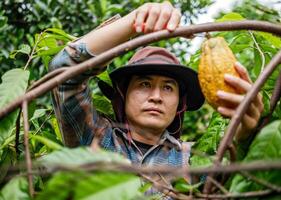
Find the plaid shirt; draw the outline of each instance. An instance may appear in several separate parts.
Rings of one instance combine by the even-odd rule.
[[[115,127],[113,123],[98,114],[92,104],[91,91],[87,84],[90,77],[96,75],[105,70],[105,67],[98,67],[88,72],[80,75],[62,84],[53,90],[52,97],[55,111],[60,127],[64,142],[67,146],[72,147],[80,145],[90,145],[93,140],[98,139],[100,146],[107,150],[113,151],[122,154],[134,164],[144,164],[150,166],[157,166],[161,165],[177,167],[187,167],[188,165],[190,154],[190,143],[183,143],[174,138],[168,131],[164,132],[158,144],[152,147],[143,155],[135,143],[128,138],[126,129]],[[55,56],[50,65],[50,70],[58,69],[59,68],[74,65],[87,59],[93,56],[87,49],[84,43],[76,45],[69,43],[69,47],[73,49],[74,53],[70,55],[65,49]]]

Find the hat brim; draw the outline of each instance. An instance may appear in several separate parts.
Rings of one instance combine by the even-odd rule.
[[[127,79],[134,75],[150,75],[148,74],[160,75],[170,77],[183,83],[186,90],[186,100],[187,110],[192,111],[199,109],[203,104],[205,100],[200,87],[198,79],[197,72],[193,70],[182,65],[170,64],[131,64],[133,65],[128,65],[118,68],[111,73],[110,72],[110,77],[114,85],[115,84],[119,84],[122,80]],[[99,86],[104,95],[111,99],[111,95],[113,90],[111,91],[110,87],[104,83],[99,83]]]

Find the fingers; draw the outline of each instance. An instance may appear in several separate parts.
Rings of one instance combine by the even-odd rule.
[[[141,33],[142,32],[147,33],[160,30],[167,29],[170,31],[172,31],[176,29],[180,23],[181,15],[180,11],[179,11],[172,6],[170,2],[165,2],[161,3],[147,3],[142,6],[138,9],[137,9],[136,13],[134,26],[137,33]]]
[[[234,88],[241,93],[246,93],[251,89],[252,85],[252,81],[249,76],[247,69],[242,65],[238,62],[236,62],[234,66],[236,70],[239,74],[240,78],[227,74],[225,74],[225,79],[226,83],[230,85]],[[256,98],[254,98],[253,102],[258,109],[258,111],[261,113],[263,111],[264,107],[261,94],[259,93]]]
[[[152,4],[149,10],[149,14],[148,14],[146,22],[145,21],[144,33],[148,33],[153,31],[154,29],[154,27],[156,23],[157,22],[161,12],[161,8],[156,4]]]
[[[249,109],[245,115],[244,113],[241,123],[244,129],[250,130],[254,129],[257,125],[260,115],[260,114],[257,110],[253,109],[256,107],[252,106],[251,105],[250,111]],[[234,116],[236,109],[227,108],[225,107],[218,107],[217,111],[225,117],[232,118]],[[255,111],[254,112],[250,112],[251,109]],[[250,116],[254,113],[255,116]],[[252,114],[249,114],[250,113]]]
[[[171,17],[168,23],[167,28],[170,31],[174,31],[179,25],[181,17],[181,12],[179,10],[175,9],[174,9]]]
[[[226,105],[231,105],[231,107],[236,107],[243,101],[244,97],[244,95],[237,94],[225,92],[223,91],[219,91],[218,90],[217,95],[221,101],[222,100],[225,104]],[[260,101],[260,98],[255,98],[253,102],[250,105],[248,110],[247,111],[248,114],[253,117],[259,120],[260,114],[263,110],[263,103],[261,102],[255,103],[258,101]],[[261,97],[260,94],[259,96]]]
[[[143,31],[143,27],[144,23],[146,20],[148,13],[150,5],[149,3],[147,4],[145,4],[138,9],[136,15],[135,21],[134,25],[135,23],[135,28],[136,32],[141,33]]]
[[[234,65],[236,70],[240,77],[233,76],[229,74],[224,75],[225,82],[235,89],[241,93],[241,94],[225,92],[226,91],[218,91],[217,94],[218,97],[224,104],[217,109],[223,116],[231,118],[233,117],[237,108],[244,99],[244,94],[250,91],[252,87],[252,82],[250,78],[246,68],[245,68],[238,62]],[[258,94],[252,101],[241,121],[241,133],[246,133],[254,129],[257,125],[264,107],[261,94]]]
[[[155,23],[154,31],[158,31],[164,29],[168,26],[168,23],[171,17],[173,10],[173,8],[168,4],[166,3],[162,5],[162,9],[159,17],[156,24]]]
[[[225,82],[234,88],[238,91],[241,91],[243,93],[247,92],[251,89],[252,85],[251,83],[241,78],[234,76],[233,76],[229,74],[225,74],[224,76],[225,80]]]
[[[244,97],[243,95],[236,94],[223,91],[218,91],[217,94],[218,97],[225,102],[229,102],[229,103],[237,105],[237,104],[241,103]]]
[[[237,62],[236,62],[234,66],[236,70],[242,79],[250,83],[252,83],[252,80],[250,78],[247,70],[241,63]]]

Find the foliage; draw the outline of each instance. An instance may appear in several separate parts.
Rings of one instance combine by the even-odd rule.
[[[52,171],[54,167],[59,165],[63,166],[67,166],[68,169],[72,169],[72,171],[67,172],[56,172],[48,181],[44,189],[37,199],[65,199],[69,197],[73,197],[73,199],[132,199],[132,198],[140,195],[139,189],[140,185],[140,179],[136,176],[126,173],[100,172],[95,172],[95,173],[84,171],[76,167],[86,163],[87,165],[99,162],[112,163],[122,163],[129,164],[129,161],[118,154],[109,152],[101,151],[93,153],[89,148],[80,147],[82,148],[69,149],[65,148],[59,151],[56,151],[38,160],[38,164],[45,167],[47,171]]]
[[[0,74],[2,74],[2,82],[0,86],[0,108],[4,106],[25,92],[27,87],[46,73],[48,64],[51,58],[69,42],[90,31],[101,22],[117,13],[123,15],[147,1],[126,0],[120,1],[100,0],[96,1],[90,0],[70,1],[38,0],[29,2],[5,0],[0,2]],[[142,195],[152,185],[143,185],[140,181],[139,177],[130,173],[113,173],[101,171],[95,172],[86,171],[76,168],[80,164],[84,165],[102,162],[109,163],[128,163],[128,161],[118,154],[101,151],[95,154],[84,147],[73,149],[63,147],[60,131],[48,96],[30,102],[29,107],[30,136],[29,141],[32,158],[36,161],[35,165],[41,167],[48,176],[40,176],[40,171],[33,177],[35,189],[37,193],[35,199],[148,199]],[[215,112],[209,105],[205,104],[199,111],[186,113],[183,124],[183,134],[182,139],[186,141],[195,141],[190,161],[191,167],[210,166],[221,139],[229,121]],[[0,178],[1,188],[0,199],[32,199],[28,194],[28,184],[26,178],[21,175],[13,177],[6,177],[10,167],[22,166],[24,155],[22,141],[23,129],[21,121],[19,129],[20,143],[16,151],[15,137],[16,121],[19,112],[16,111],[0,121]],[[281,47],[281,39],[270,34],[254,31],[234,31],[228,32],[213,33],[225,38],[238,59],[249,71],[254,82],[267,64]],[[281,108],[280,100],[278,106],[274,111],[271,123],[258,134],[249,148],[243,162],[262,159],[269,162],[275,158],[280,160]],[[218,21],[234,21],[246,19],[258,19],[280,23],[280,15],[275,11],[259,4],[255,1],[245,0],[242,4],[235,8],[232,13],[227,13],[220,16]],[[210,4],[211,0],[189,1],[172,0],[174,4],[183,11],[185,23],[191,23],[198,14],[204,12],[206,6]],[[264,188],[237,173],[226,187],[232,192],[241,192],[259,190]],[[96,108],[101,113],[108,116],[113,116],[113,111],[109,101],[102,96],[95,83],[91,82],[93,93],[92,97]],[[175,47],[189,46],[188,40],[179,40],[175,38],[168,41],[160,41],[157,45],[169,48],[179,56],[180,60],[187,64],[185,57],[186,49]],[[278,67],[262,89],[265,107],[264,116],[269,112],[269,100],[281,66]],[[181,178],[173,183],[174,188],[182,193],[200,192],[202,184],[190,185]],[[108,72],[126,63],[132,52],[130,52],[115,59],[109,66],[107,71],[97,77],[108,82]],[[280,171],[275,171],[252,173],[256,176],[272,183],[280,185]],[[188,64],[196,70],[201,52],[199,49],[191,58]],[[56,171],[57,163],[61,167],[67,167],[66,171]],[[31,62],[25,70],[21,69],[30,57]],[[230,162],[227,154],[223,160]],[[23,168],[18,171],[25,173]],[[34,49],[34,54],[30,54]]]
[[[201,136],[199,140],[197,140],[197,141],[193,147],[194,154],[191,158],[191,166],[193,167],[204,166],[208,166],[212,165],[212,160],[210,156],[214,156],[217,150],[218,146],[219,143],[224,133],[224,131],[229,121],[220,116],[220,114],[216,112],[214,112],[211,118],[209,125],[205,134]]]
[[[281,137],[281,120],[276,120],[261,130],[261,132],[257,136],[252,143],[246,156],[242,162],[246,162],[258,160],[263,160],[266,162],[277,160],[281,158],[281,151],[280,147]],[[246,177],[240,175],[236,175],[231,183],[230,190],[232,192],[236,192],[255,191],[259,190],[264,189],[264,186],[258,184],[250,180]],[[256,172],[251,174],[258,178],[277,185],[281,185],[280,178],[281,180],[281,175],[280,170],[272,170],[264,172]]]

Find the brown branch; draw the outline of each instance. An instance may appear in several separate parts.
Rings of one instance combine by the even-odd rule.
[[[177,191],[171,187],[170,187],[167,185],[162,184],[154,180],[150,177],[146,175],[142,174],[141,173],[141,177],[148,181],[152,183],[156,189],[163,193],[163,195],[168,196],[169,196],[175,199],[189,200],[193,199],[191,197],[183,194]]]
[[[27,91],[30,91],[35,88],[54,77],[68,69],[67,67],[61,67],[63,68],[59,68],[48,73],[43,77],[37,81],[32,84],[28,89]]]
[[[128,164],[123,164],[112,162],[98,162],[72,166],[67,166],[59,164],[48,165],[48,169],[39,171],[33,171],[33,173],[40,174],[50,174],[61,170],[66,171],[84,170],[89,171],[93,170],[102,171],[108,171],[129,172],[137,174],[147,174],[158,173],[162,175],[172,175],[175,177],[181,177],[187,174],[193,175],[197,175],[217,173],[226,174],[243,171],[256,171],[277,170],[281,170],[281,161],[270,161],[254,161],[247,163],[235,163],[228,165],[222,166],[224,165],[216,165],[208,167],[184,168],[178,168],[166,166],[160,166],[156,168],[155,167],[141,166],[134,165]],[[42,169],[42,165],[37,165],[35,168]]]
[[[273,113],[277,105],[277,104],[281,97],[281,71],[280,71],[274,87],[274,88],[270,101],[270,111],[262,120],[256,132],[260,131],[262,128],[268,124]]]
[[[44,32],[41,32],[38,38],[38,39],[34,45],[32,51],[28,56],[28,60],[24,67],[24,69],[25,71],[31,61],[33,57],[33,53],[34,54],[36,49],[41,37]]]
[[[236,110],[236,111],[230,122],[230,123],[222,140],[220,143],[216,157],[215,161],[215,165],[220,163],[227,148],[232,141],[242,117],[245,113],[253,99],[256,97],[259,91],[265,82],[272,73],[277,66],[281,63],[281,49],[272,59],[253,85],[251,89],[246,95],[244,99],[240,104]],[[211,183],[207,180],[204,187],[204,193],[209,193],[211,187]]]
[[[27,175],[29,186],[29,193],[32,198],[34,195],[33,183],[32,176],[32,163],[29,148],[29,135],[28,137],[29,131],[28,114],[28,106],[26,101],[24,101],[22,105],[23,118],[24,128],[24,141],[25,151],[25,155],[27,170]]]
[[[209,176],[206,178],[210,180],[210,182],[211,182],[225,194],[228,194],[229,193],[227,189],[217,181],[213,178],[210,176]]]
[[[195,194],[196,197],[198,197],[206,199],[226,199],[235,198],[239,199],[244,198],[261,197],[267,196],[273,194],[277,193],[276,192],[271,190],[264,190],[262,191],[257,191],[241,193],[231,193],[223,195],[224,194],[211,194],[213,195],[207,194]]]
[[[20,151],[19,148],[20,141],[19,143],[20,129],[20,121],[22,109],[20,108],[17,118],[16,123],[15,139],[15,147],[17,160],[19,160]]]
[[[270,110],[271,114],[272,114],[276,106],[278,101],[280,100],[281,96],[281,70],[280,70],[278,78],[276,81],[273,93],[272,92],[272,96],[270,100]]]
[[[64,72],[33,89],[9,104],[4,108],[0,110],[0,118],[4,117],[7,114],[12,111],[17,107],[21,105],[24,100],[29,101],[35,98],[40,96],[50,90],[69,79],[78,75],[90,69],[95,67],[106,63],[116,57],[128,51],[147,44],[165,39],[179,36],[184,37],[197,33],[205,32],[218,31],[243,30],[256,30],[260,31],[269,32],[281,37],[281,27],[277,25],[267,22],[259,21],[243,20],[245,21],[233,22],[224,22],[208,23],[197,25],[193,25],[182,27],[177,28],[174,32],[170,32],[166,30],[161,31],[152,33],[139,37],[127,42],[117,46],[105,52],[94,58],[92,58],[84,62],[69,68],[69,69]]]
[[[279,193],[281,193],[281,187],[278,186],[268,182],[266,180],[260,179],[255,176],[254,176],[251,174],[250,173],[241,171],[240,173],[247,178],[248,178],[256,182],[257,183],[266,187],[269,189],[270,189]]]

